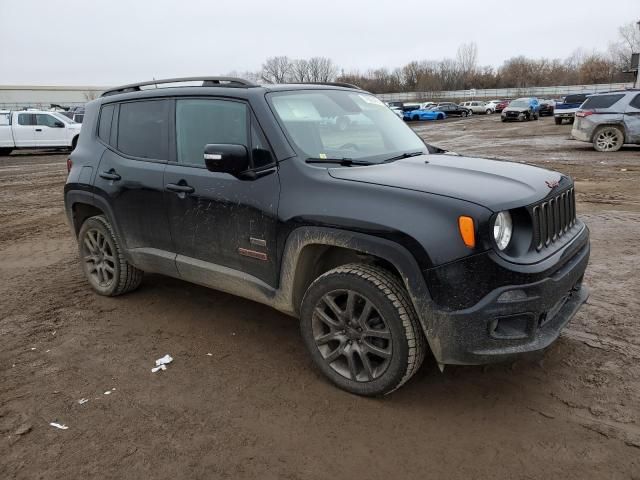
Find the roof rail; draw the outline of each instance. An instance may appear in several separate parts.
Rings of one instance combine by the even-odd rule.
[[[240,78],[232,77],[225,77],[207,76],[205,77],[192,77],[176,78],[156,80],[125,85],[108,90],[102,93],[101,97],[123,93],[141,91],[140,87],[147,86],[166,84],[186,82],[202,81],[202,87],[214,87],[218,86],[238,88],[246,88],[259,86],[257,84]]]
[[[300,84],[319,85],[334,86],[348,88],[353,89],[362,90],[362,88],[356,85],[343,82],[293,82],[293,84]]]

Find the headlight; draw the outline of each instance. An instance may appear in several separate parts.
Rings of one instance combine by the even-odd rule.
[[[497,246],[500,250],[504,250],[508,246],[512,236],[513,229],[511,215],[506,210],[498,214],[494,220],[493,235]]]

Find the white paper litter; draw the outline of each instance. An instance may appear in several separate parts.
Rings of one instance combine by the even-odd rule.
[[[113,392],[110,390],[106,391],[105,390],[104,395],[109,395]]]
[[[158,366],[151,369],[151,372],[154,373],[160,370],[165,370],[167,369],[165,364],[162,364]]]
[[[212,353],[208,353],[205,355],[209,356],[213,356],[213,354]]]
[[[63,424],[60,424],[55,422],[51,422],[50,425],[56,428],[64,430],[68,429],[69,427]]]
[[[174,360],[173,359],[169,354],[166,354],[165,356],[155,361],[156,366],[165,365],[170,363]]]
[[[82,398],[78,400],[78,403],[81,405],[88,402],[89,400],[86,398]]]

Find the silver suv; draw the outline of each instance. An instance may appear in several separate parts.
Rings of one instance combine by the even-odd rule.
[[[595,150],[602,152],[611,152],[619,150],[625,144],[640,144],[640,89],[590,95],[576,113],[571,136],[577,140],[593,143]]]

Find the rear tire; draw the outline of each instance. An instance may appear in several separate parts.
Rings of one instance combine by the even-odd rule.
[[[9,156],[11,153],[13,149],[9,148],[0,148],[0,156]]]
[[[593,145],[595,150],[601,152],[614,152],[620,150],[624,143],[624,132],[617,126],[610,125],[608,126],[602,126],[596,129],[593,136]]]
[[[561,125],[562,123],[562,118],[554,118],[556,126],[557,125]]]
[[[117,296],[135,290],[140,285],[144,272],[131,265],[125,258],[115,232],[106,218],[100,215],[88,218],[83,224],[78,235],[78,241],[80,257],[85,275],[91,286],[98,294],[108,296]]]
[[[413,115],[412,118],[413,121],[417,121],[419,120],[419,116],[417,115]]]
[[[338,387],[354,394],[369,396],[385,395],[400,387],[416,373],[423,361],[426,349],[425,339],[419,322],[407,292],[399,280],[386,270],[374,266],[362,264],[348,264],[334,269],[322,275],[313,282],[306,292],[301,305],[300,326],[303,340],[317,368]]]

